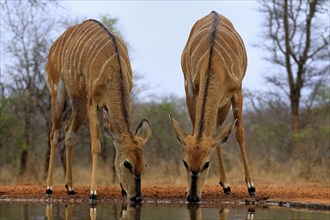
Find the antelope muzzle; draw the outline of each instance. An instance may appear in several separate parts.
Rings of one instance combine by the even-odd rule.
[[[196,203],[200,201],[200,199],[197,194],[197,184],[199,173],[195,172],[191,172],[191,187],[189,195],[187,197],[187,201],[190,203]]]
[[[133,177],[135,178],[135,187],[136,195],[134,197],[130,198],[130,201],[136,203],[140,203],[144,200],[143,199],[141,195],[141,177],[140,175],[138,176]]]

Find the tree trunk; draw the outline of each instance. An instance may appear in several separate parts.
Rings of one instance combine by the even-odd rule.
[[[21,154],[20,163],[20,168],[19,175],[23,175],[25,173],[27,164],[28,154],[28,150],[26,149],[24,149]]]
[[[291,93],[291,99],[290,97],[291,103],[291,147],[292,145],[291,153],[292,155],[296,155],[296,154],[299,150],[299,143],[297,139],[297,135],[299,134],[300,126],[299,111],[299,107],[300,97],[299,92]]]
[[[26,171],[27,166],[28,162],[28,150],[31,144],[31,124],[30,119],[28,116],[25,121],[24,132],[24,140],[25,144],[24,148],[21,153],[20,162],[20,168],[19,175],[23,175]]]

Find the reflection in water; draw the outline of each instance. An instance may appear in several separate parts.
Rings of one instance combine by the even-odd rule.
[[[229,208],[221,208],[219,211],[219,219],[222,220],[227,220],[227,217],[229,212]]]
[[[255,212],[255,208],[249,208],[247,213],[246,220],[254,220]]]
[[[96,220],[96,204],[91,204],[90,207],[90,219],[92,220]]]
[[[52,204],[46,204],[46,214],[47,220],[52,220],[53,218],[53,212],[52,207],[53,209]]]
[[[135,205],[130,203],[100,204],[97,206],[90,206],[86,203],[76,204],[46,204],[46,208],[44,204],[32,203],[20,203],[8,204],[0,203],[0,219],[44,219],[45,215],[47,220],[66,219],[66,220],[77,219],[89,219],[93,220],[100,219],[119,219],[123,220],[134,219],[158,219],[163,220],[174,219],[183,220],[181,219],[200,220],[214,219],[223,220],[243,220],[266,219],[272,220],[277,219],[321,219],[329,220],[330,216],[329,212],[313,211],[301,210],[277,207],[241,206],[229,207],[225,205],[214,208],[210,207],[204,207],[205,204],[172,205],[168,204],[139,204]]]
[[[73,204],[66,204],[65,207],[65,220],[71,220],[72,218],[72,216]],[[46,204],[46,214],[47,220],[53,220],[53,205],[51,204]],[[92,220],[96,220],[96,205],[91,205],[89,211],[90,219]]]
[[[124,220],[128,220],[132,219],[136,220],[140,220],[141,214],[141,210],[142,204],[136,204],[132,203],[128,204],[123,203],[121,212],[121,216],[120,219]]]
[[[193,220],[202,220],[202,212],[200,206],[199,208],[199,204],[188,204],[187,206],[188,212],[189,210],[188,215],[188,219]]]
[[[120,214],[120,216],[117,216],[117,212],[112,212],[113,214],[111,217],[114,219],[129,220],[133,219],[136,220],[140,220],[142,204],[124,203],[122,203]],[[65,220],[72,220],[73,204],[65,204]],[[89,212],[90,220],[96,220],[97,218],[97,211],[96,204],[93,204],[89,206]],[[46,213],[45,213],[47,220],[53,220],[53,204],[46,204]],[[57,219],[56,216],[55,219]]]
[[[202,212],[202,208],[199,207],[199,204],[189,204],[187,205],[188,213],[188,219],[191,220],[203,220]],[[228,216],[230,209],[228,208],[220,208],[219,213],[219,220],[228,220]],[[253,208],[249,208],[247,211],[245,218],[245,220],[254,220],[255,209]]]

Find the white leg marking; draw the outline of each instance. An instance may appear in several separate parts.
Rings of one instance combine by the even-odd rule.
[[[90,195],[97,195],[97,191],[95,190],[90,190]]]

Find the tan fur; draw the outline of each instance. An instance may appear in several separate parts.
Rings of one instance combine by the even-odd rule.
[[[184,146],[186,155],[185,159],[189,165],[187,173],[194,171],[198,173],[202,177],[198,179],[197,188],[197,194],[200,200],[202,187],[207,174],[202,169],[203,164],[209,160],[212,147],[217,147],[217,152],[219,164],[220,182],[229,187],[224,170],[220,144],[227,139],[234,123],[224,127],[221,127],[228,114],[231,105],[232,105],[237,129],[236,136],[241,148],[246,175],[246,180],[249,188],[254,187],[252,183],[244,145],[244,132],[242,122],[242,94],[241,85],[247,66],[247,59],[244,45],[242,40],[230,21],[222,15],[212,12],[212,13],[197,21],[192,29],[182,54],[181,62],[185,81],[186,101],[193,128],[193,134],[189,135],[181,129],[178,123],[173,119],[171,119],[173,127],[179,140]],[[188,180],[188,197],[190,192],[190,183]],[[213,38],[213,47],[210,45]]]
[[[89,20],[80,24],[70,27],[55,41],[50,50],[46,66],[47,74],[47,84],[51,93],[53,127],[50,135],[51,143],[51,152],[47,184],[47,190],[52,188],[53,180],[54,155],[59,136],[60,122],[67,96],[72,99],[73,107],[72,115],[65,129],[65,134],[67,158],[67,173],[66,182],[69,191],[73,191],[72,180],[72,166],[71,161],[73,145],[77,130],[88,115],[91,142],[92,160],[91,198],[96,198],[96,191],[97,161],[101,148],[99,140],[99,127],[98,114],[103,111],[106,129],[110,129],[111,135],[115,143],[117,154],[116,165],[120,166],[126,160],[131,161],[132,165],[140,175],[145,165],[142,148],[151,133],[149,121],[142,120],[135,136],[130,130],[130,92],[132,88],[132,71],[126,45],[118,36],[106,28],[100,23],[94,20]],[[119,178],[128,181],[120,183],[128,193],[128,198],[136,197],[135,184],[130,183],[136,174],[135,172],[127,172],[117,169]]]

